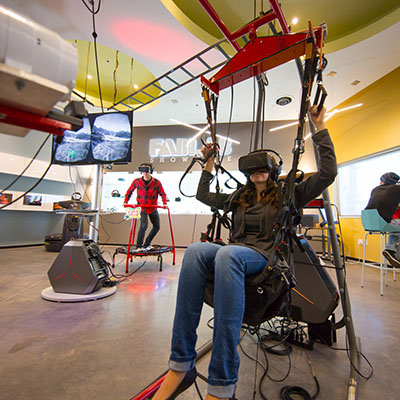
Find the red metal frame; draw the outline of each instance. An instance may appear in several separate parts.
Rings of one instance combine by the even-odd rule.
[[[26,128],[33,129],[54,134],[59,136],[63,135],[65,130],[72,130],[72,124],[52,119],[46,117],[40,116],[36,114],[24,111],[0,104],[0,122],[1,122]]]
[[[271,6],[281,27],[283,33],[285,34],[289,34],[291,32],[290,31],[283,13],[277,0],[269,0]]]
[[[312,42],[311,35],[307,32],[287,35],[264,37],[257,37],[250,41],[221,69],[209,80],[202,75],[201,82],[216,94],[221,90],[255,76],[263,72],[302,56],[306,53],[307,44]],[[319,27],[314,30],[317,40],[320,40],[323,28]]]
[[[232,37],[232,35],[228,29],[218,15],[214,9],[209,3],[207,0],[199,0],[199,2],[213,20],[224,35],[235,49],[238,52],[241,48],[238,44]]]
[[[158,379],[153,383],[146,388],[140,393],[138,394],[133,398],[130,400],[142,400],[149,399],[159,388],[161,384],[165,378],[166,372],[163,376]]]
[[[276,0],[270,0],[272,11],[233,33],[231,33],[212,7],[207,0],[199,0],[200,3],[227,39],[238,52],[228,63],[209,80],[201,76],[202,83],[215,93],[219,95],[219,91],[223,89],[245,80],[303,55],[307,52],[307,43],[312,43],[313,50],[323,46],[323,27],[312,28],[310,23],[308,32],[303,32],[291,34],[279,4]],[[256,28],[270,21],[277,19],[284,35],[265,37],[256,37]],[[250,33],[250,41],[242,48],[237,44],[236,39],[247,33]]]
[[[203,7],[213,21],[221,31],[225,37],[231,44],[235,49],[236,51],[240,51],[240,47],[235,40],[241,37],[247,33],[252,33],[259,27],[273,21],[274,19],[278,19],[280,25],[283,33],[286,34],[290,33],[289,28],[277,0],[270,0],[270,4],[272,9],[273,10],[243,27],[232,33],[229,30],[218,15],[214,9],[207,0],[199,0],[199,2]]]
[[[173,261],[173,265],[175,265],[175,246],[171,220],[170,211],[168,207],[157,205],[137,205],[125,204],[124,207],[127,208],[133,208],[140,207],[144,208],[148,207],[149,208],[162,208],[167,209],[168,213],[169,222],[171,237],[172,245]],[[133,256],[130,252],[130,248],[134,243],[135,233],[136,231],[137,219],[133,217],[131,224],[129,239],[127,251],[126,264],[126,274],[129,270],[129,262],[132,260]],[[151,253],[144,253],[141,255],[152,255]],[[154,254],[155,256],[159,254]]]
[[[318,208],[323,209],[324,207],[324,200],[321,198],[317,198],[319,199],[314,199],[312,200],[303,207],[305,208]]]

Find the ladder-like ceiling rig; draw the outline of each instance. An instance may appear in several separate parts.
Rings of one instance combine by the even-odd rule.
[[[206,74],[223,66],[231,58],[224,49],[224,45],[228,43],[227,39],[222,39],[172,69],[134,92],[128,96],[112,105],[109,109],[119,109],[123,106],[130,110],[137,110],[159,99]],[[159,91],[159,95],[154,95],[154,89]]]
[[[267,13],[263,13],[257,18],[248,24],[234,32],[230,33],[226,27],[223,33],[225,38],[210,46],[174,68],[142,87],[123,99],[113,104],[109,109],[116,109],[121,110],[124,106],[128,110],[137,110],[148,105],[166,95],[223,66],[231,60],[230,52],[229,48],[232,46],[235,52],[239,52],[249,41],[248,37],[252,37],[255,33],[256,29],[266,24],[269,24],[272,32],[276,33],[275,26],[271,23],[275,20],[281,21],[283,15],[279,7],[275,10],[273,9]],[[198,0],[214,20],[219,18],[207,1]],[[154,95],[154,89],[159,91],[158,95]]]

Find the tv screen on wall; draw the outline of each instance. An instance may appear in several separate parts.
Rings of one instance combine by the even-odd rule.
[[[23,204],[25,205],[34,206],[41,206],[43,201],[43,197],[40,195],[25,195],[23,200]]]
[[[53,159],[55,164],[70,165],[106,164],[131,162],[132,135],[133,111],[121,112],[90,114],[84,119],[82,128],[77,131],[65,131],[64,136],[61,142],[56,148],[55,137],[53,141]]]
[[[9,204],[12,200],[12,194],[8,193],[0,193],[0,204]]]

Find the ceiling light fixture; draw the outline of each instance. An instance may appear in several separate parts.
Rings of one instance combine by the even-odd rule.
[[[188,143],[190,143],[202,134],[204,133],[211,134],[211,132],[207,130],[209,127],[209,125],[203,128],[199,128],[195,126],[170,118],[170,122],[171,121],[176,123],[187,127],[199,131],[190,139],[189,139]],[[217,134],[216,133],[216,137],[229,141],[233,143],[240,144],[240,142],[236,140]]]
[[[357,108],[363,106],[363,103],[359,103],[357,104],[340,109],[335,109],[328,113],[327,112],[327,116],[325,119],[325,121],[329,120],[332,116],[338,113],[352,109]]]
[[[88,79],[92,79],[93,78],[92,75],[88,74],[87,77]]]
[[[290,123],[280,126],[269,129],[270,132],[272,132],[283,129],[288,127],[293,126],[298,124],[298,121],[296,121],[291,123]]]
[[[287,95],[279,97],[275,101],[275,103],[280,106],[285,106],[289,104],[293,101],[293,98],[291,96]]]
[[[31,22],[27,20],[27,19],[20,15],[16,13],[11,10],[5,8],[3,9],[2,7],[2,13],[3,13],[8,16],[23,23],[27,24],[31,24]]]
[[[325,121],[327,121],[334,115],[341,112],[356,108],[363,106],[363,103],[359,103],[354,105],[340,109],[333,109],[333,110],[326,113]],[[288,127],[297,125],[299,121],[295,121],[295,122],[290,123],[276,127],[269,129],[270,132],[272,132],[283,129]],[[306,118],[305,122],[308,122],[308,119]]]
[[[193,137],[188,140],[187,144],[190,144],[192,142],[204,133],[209,127],[208,123],[204,128],[198,131]]]
[[[311,133],[310,131],[305,137],[304,140],[306,140],[310,138],[312,134]]]
[[[202,128],[199,128],[193,125],[188,124],[174,119],[170,118],[170,122],[171,121],[176,123],[187,127],[198,131],[202,130]],[[209,131],[208,133],[210,133]]]
[[[227,141],[229,141],[236,144],[240,144],[240,142],[236,140],[230,138],[217,134],[216,135],[217,137],[221,139],[223,139]]]
[[[298,23],[299,21],[298,17],[294,17],[291,22],[293,23],[291,24],[295,24],[294,25]]]

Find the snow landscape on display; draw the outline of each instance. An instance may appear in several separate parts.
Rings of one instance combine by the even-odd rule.
[[[84,118],[82,128],[75,132],[73,131],[65,131],[63,139],[60,145],[58,145],[55,156],[55,159],[60,162],[67,162],[65,163],[77,162],[85,160],[88,156],[90,148],[90,140],[91,140],[89,119]]]
[[[111,113],[98,116],[94,122],[92,132],[92,152],[95,160],[104,161],[111,161],[123,160],[127,155],[130,150],[131,132],[130,122],[128,116],[124,114]]]
[[[95,119],[91,127],[89,118],[84,118],[82,128],[75,132],[66,130],[62,142],[56,149],[55,158],[56,162],[68,164],[72,163],[83,164],[92,164],[98,162],[102,163],[121,161],[129,161],[129,153],[131,149],[131,122],[127,114],[109,113],[90,117]]]

